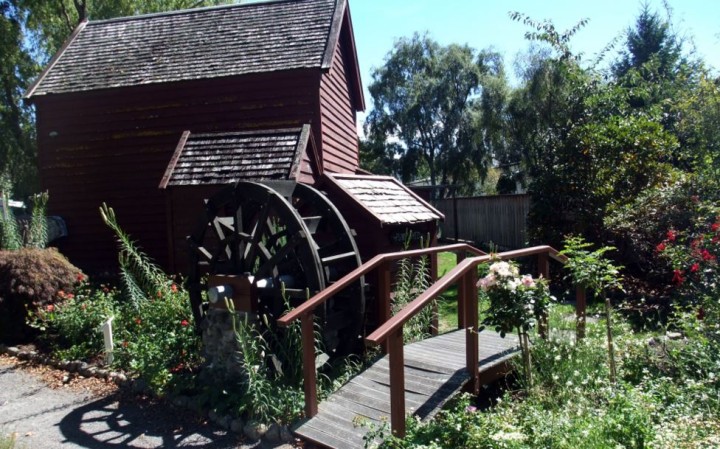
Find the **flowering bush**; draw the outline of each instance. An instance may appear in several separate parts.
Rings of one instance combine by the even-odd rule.
[[[516,264],[504,261],[499,261],[490,265],[488,274],[480,280],[478,284],[488,299],[489,305],[485,313],[483,324],[493,326],[498,333],[503,337],[509,332],[516,330],[519,337],[525,371],[528,383],[532,386],[532,378],[528,332],[536,325],[540,317],[546,312],[553,297],[550,295],[547,281],[541,278],[535,280],[529,275],[520,275]]]
[[[671,264],[672,270],[672,281],[680,297],[688,304],[707,306],[713,304],[720,293],[720,275],[718,269],[718,258],[720,254],[720,208],[712,205],[700,205],[696,210],[696,214],[691,225],[686,229],[681,230],[671,229],[667,230],[665,237],[656,247],[657,253]]]
[[[506,333],[514,331],[521,333],[529,332],[537,323],[540,316],[546,312],[552,299],[546,279],[534,279],[529,275],[520,275],[516,264],[504,261],[500,261],[490,265],[488,274],[480,280],[478,284],[488,300],[489,304],[483,324],[491,326],[504,337]]]

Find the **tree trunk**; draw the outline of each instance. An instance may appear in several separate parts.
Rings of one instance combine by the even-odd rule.
[[[610,373],[610,378],[612,383],[616,383],[616,367],[614,355],[614,348],[612,331],[611,312],[611,307],[610,300],[606,294],[604,298],[605,304],[606,319],[607,331],[607,336],[608,350]]]

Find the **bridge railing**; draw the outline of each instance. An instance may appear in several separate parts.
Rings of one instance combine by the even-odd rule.
[[[429,256],[431,260],[432,280],[435,281],[437,277],[437,255],[441,252],[455,252],[460,260],[468,253],[483,257],[486,253],[468,244],[453,244],[428,248],[383,254],[377,255],[303,303],[277,320],[278,325],[286,326],[297,320],[301,320],[302,344],[302,350],[305,404],[305,413],[308,418],[317,414],[317,374],[315,368],[315,345],[314,320],[315,310],[344,289],[357,282],[364,275],[375,272],[377,276],[376,290],[378,322],[380,326],[391,318],[392,262],[407,258],[415,258]]]
[[[317,375],[315,367],[314,311],[332,297],[370,272],[377,271],[378,328],[366,337],[366,343],[383,346],[389,357],[390,372],[391,426],[393,433],[402,438],[405,434],[405,415],[403,326],[454,284],[458,283],[458,327],[466,329],[466,365],[471,378],[470,387],[475,394],[479,393],[480,385],[478,351],[478,285],[477,265],[495,260],[507,260],[537,255],[538,274],[548,279],[549,275],[549,264],[550,258],[564,264],[567,259],[550,246],[539,246],[494,254],[487,254],[469,245],[457,244],[430,248],[383,254],[374,257],[310,299],[281,317],[277,322],[280,326],[287,326],[296,320],[301,320],[305,403],[305,413],[308,418],[317,414]],[[391,317],[391,262],[402,259],[429,256],[435,259],[440,252],[455,252],[457,259],[457,265],[396,314]],[[584,292],[578,288],[577,314],[578,320],[577,334],[580,339],[584,334],[585,311]],[[547,318],[542,316],[539,328],[541,336],[547,336]],[[473,258],[467,258],[467,253],[475,254]]]

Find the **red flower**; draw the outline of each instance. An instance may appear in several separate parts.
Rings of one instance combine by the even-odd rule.
[[[707,249],[703,249],[701,255],[704,261],[711,261],[715,259],[715,255],[714,257]]]
[[[717,232],[720,228],[720,223],[718,222],[715,223],[711,225],[711,229],[713,232]]]
[[[695,239],[691,242],[691,246],[692,248],[696,248],[702,244],[703,240],[703,236],[701,236]]]
[[[123,348],[127,348],[128,347],[128,343],[127,341],[123,341],[122,344],[121,344]]]
[[[173,293],[177,293],[178,289],[177,285],[173,283],[171,286],[171,290]]]
[[[70,293],[68,295],[67,293],[67,297],[68,299],[72,299],[74,298],[74,294]]]
[[[135,321],[136,324],[140,325],[142,322],[143,321],[139,318],[136,318]]]
[[[666,246],[664,242],[658,244],[656,248],[657,252],[663,252],[666,248]]]
[[[83,282],[85,279],[85,275],[82,273],[78,273],[76,278],[77,280],[77,282]]]
[[[698,263],[694,263],[690,268],[690,272],[694,273],[699,271],[700,266],[699,265]]]
[[[53,312],[54,310],[54,306],[53,304],[49,304],[46,308],[47,311],[49,312]]]
[[[684,281],[685,280],[684,275],[684,271],[676,269],[673,276],[672,282],[676,284],[677,285],[681,285]]]
[[[674,242],[676,238],[676,234],[675,231],[671,230],[668,230],[666,236],[667,234],[667,239],[672,242],[673,240]]]
[[[185,319],[181,321],[181,326],[185,327],[189,325],[189,322]]]

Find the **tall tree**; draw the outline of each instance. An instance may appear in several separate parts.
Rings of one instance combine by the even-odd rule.
[[[484,176],[490,156],[486,143],[476,131],[481,111],[478,96],[484,76],[502,74],[500,59],[492,52],[477,53],[467,46],[451,45],[443,47],[426,35],[415,35],[409,39],[400,39],[388,55],[384,66],[374,71],[372,83],[369,88],[375,106],[365,124],[371,139],[380,142],[399,141],[405,172],[415,173],[425,166],[432,184],[453,186],[463,183],[468,179]]]
[[[632,69],[650,68],[649,63],[653,66],[651,72],[660,77],[674,77],[682,61],[682,44],[672,30],[670,21],[662,19],[656,12],[651,11],[648,4],[644,3],[633,27],[628,28],[625,34],[625,44],[626,48],[622,51],[619,59],[613,66],[614,75],[619,78],[625,75]]]
[[[20,198],[38,190],[36,159],[36,150],[33,110],[22,102],[23,93],[44,66],[81,21],[89,18],[94,20],[225,3],[229,0],[160,0],[151,2],[140,0],[0,0],[0,53],[2,57],[0,68],[0,173],[5,172],[9,174]]]

